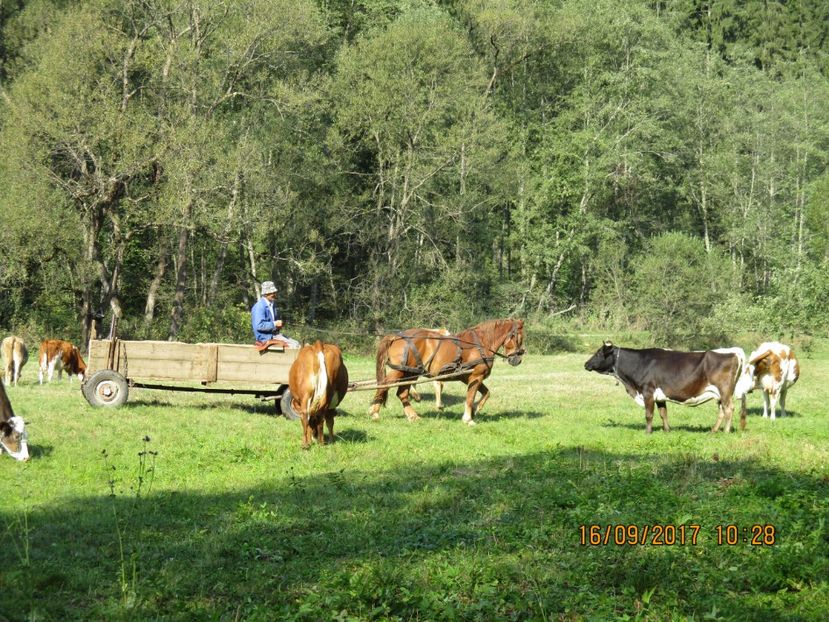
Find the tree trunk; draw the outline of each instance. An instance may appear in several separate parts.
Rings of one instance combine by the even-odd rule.
[[[182,225],[179,230],[176,258],[177,271],[176,276],[175,292],[171,314],[171,322],[168,339],[172,342],[177,335],[183,323],[183,306],[185,294],[187,271],[187,251],[189,235],[189,230],[186,225]]]
[[[166,233],[162,233],[159,248],[159,255],[153,278],[149,286],[145,304],[144,317],[144,326],[149,327],[154,319],[155,307],[159,289],[166,271],[169,255],[169,241]]]

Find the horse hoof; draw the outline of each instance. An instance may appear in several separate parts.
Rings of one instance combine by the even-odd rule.
[[[415,414],[416,415],[407,415],[407,417],[408,421],[413,422],[419,421],[421,419],[419,416]]]
[[[372,421],[379,421],[380,419],[380,415],[377,413],[370,413],[370,417]]]
[[[477,425],[477,422],[471,419],[463,422],[470,427],[473,427]]]

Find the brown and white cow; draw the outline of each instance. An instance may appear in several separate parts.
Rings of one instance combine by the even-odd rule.
[[[4,378],[7,385],[13,384],[16,386],[19,380],[22,368],[28,360],[28,351],[22,339],[16,336],[5,337],[0,345],[0,350],[2,354]]]
[[[343,362],[341,350],[337,345],[324,343],[318,340],[312,345],[307,345],[301,348],[289,371],[289,387],[292,397],[292,407],[300,416],[303,428],[302,448],[309,449],[312,437],[315,435],[319,444],[325,444],[323,421],[327,425],[330,441],[334,441],[333,427],[336,408],[344,398],[348,388],[348,372]]]
[[[0,454],[6,452],[13,458],[20,461],[29,461],[29,455],[25,423],[21,417],[15,416],[10,402],[6,394],[4,386],[0,382]]]
[[[636,403],[645,408],[646,422],[646,432],[651,434],[654,404],[658,407],[665,431],[669,431],[666,401],[695,406],[716,398],[719,405],[718,418],[712,429],[716,433],[725,419],[725,431],[730,432],[734,406],[733,397],[742,398],[736,387],[744,369],[745,355],[741,348],[732,348],[695,352],[686,352],[655,348],[646,349],[619,348],[607,340],[585,364],[586,370],[614,376],[619,380]],[[746,413],[744,407],[741,412],[740,428],[745,429]]]
[[[786,395],[788,388],[796,383],[800,374],[800,369],[798,361],[794,353],[790,347],[779,342],[765,342],[752,352],[748,359],[745,372],[746,380],[741,381],[741,387],[746,393],[758,389],[762,389],[764,404],[763,417],[775,420],[778,400],[780,404],[781,417],[786,415],[785,406]]]
[[[58,379],[62,379],[62,372],[66,371],[70,379],[72,375],[77,375],[80,381],[83,382],[86,366],[77,347],[70,342],[56,339],[41,341],[39,353],[39,383],[43,383],[44,373],[48,376],[50,383],[56,368],[58,372]]]

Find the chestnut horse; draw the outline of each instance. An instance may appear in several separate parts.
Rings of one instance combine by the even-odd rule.
[[[382,385],[394,384],[407,380],[415,380],[421,376],[433,377],[455,374],[451,379],[464,382],[467,386],[463,422],[471,426],[476,424],[473,417],[479,413],[489,396],[489,389],[482,383],[490,375],[496,355],[505,358],[514,366],[520,364],[525,350],[523,346],[523,320],[500,319],[487,321],[453,335],[444,335],[435,331],[420,329],[412,329],[384,337],[378,346],[376,361],[376,378],[379,385],[369,411],[371,418],[378,420],[380,408],[386,403],[388,392]],[[402,385],[396,391],[408,419],[413,422],[419,418],[409,402],[411,385]],[[474,400],[477,392],[482,393],[479,402],[475,405]],[[392,370],[386,373],[387,366]],[[499,352],[503,347],[505,354]]]

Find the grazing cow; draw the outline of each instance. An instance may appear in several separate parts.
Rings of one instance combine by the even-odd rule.
[[[746,393],[756,389],[762,389],[764,404],[763,417],[775,420],[777,402],[780,402],[781,417],[786,415],[785,406],[786,395],[788,388],[797,382],[800,372],[798,360],[790,347],[778,342],[764,342],[750,355],[746,366],[745,377],[741,379],[740,388]]]
[[[15,336],[10,336],[3,339],[0,349],[2,351],[3,367],[5,382],[8,385],[12,384],[17,385],[19,380],[22,368],[28,360],[28,351],[22,339]]]
[[[712,429],[716,433],[725,418],[725,431],[730,432],[734,405],[732,397],[742,398],[742,393],[736,393],[735,389],[743,370],[745,355],[741,348],[733,348],[696,352],[685,352],[654,348],[641,350],[617,347],[608,341],[584,364],[586,370],[614,376],[621,382],[629,394],[640,406],[644,406],[646,418],[646,432],[651,434],[654,404],[656,404],[663,422],[663,431],[669,431],[666,401],[695,406],[715,398],[719,405],[718,419]],[[740,428],[745,429],[746,411],[742,408]]]
[[[442,393],[444,381],[434,380],[433,383],[436,407],[439,410],[443,410],[442,397]],[[438,329],[415,329],[413,330],[424,331],[434,333],[438,336],[448,337],[451,335],[450,331],[444,328]],[[412,399],[417,402],[420,402],[421,397],[413,384],[409,390],[409,394]]]
[[[67,341],[54,339],[41,341],[39,353],[39,381],[42,385],[44,374],[48,374],[48,380],[51,382],[55,369],[57,368],[59,381],[62,377],[62,372],[66,371],[70,379],[73,374],[78,376],[79,380],[83,382],[86,366],[77,347]]]
[[[318,444],[325,444],[323,421],[327,424],[330,441],[334,442],[333,428],[335,409],[345,396],[348,388],[348,372],[343,362],[341,350],[336,345],[323,343],[318,340],[312,345],[307,345],[301,348],[289,371],[289,387],[292,397],[292,408],[300,415],[303,429],[303,450],[310,447],[312,436],[316,436]]]
[[[4,386],[0,382],[0,454],[5,451],[13,458],[20,461],[29,461],[29,456],[27,438],[27,433],[25,429],[25,423],[21,417],[15,416],[9,400],[6,394]]]

